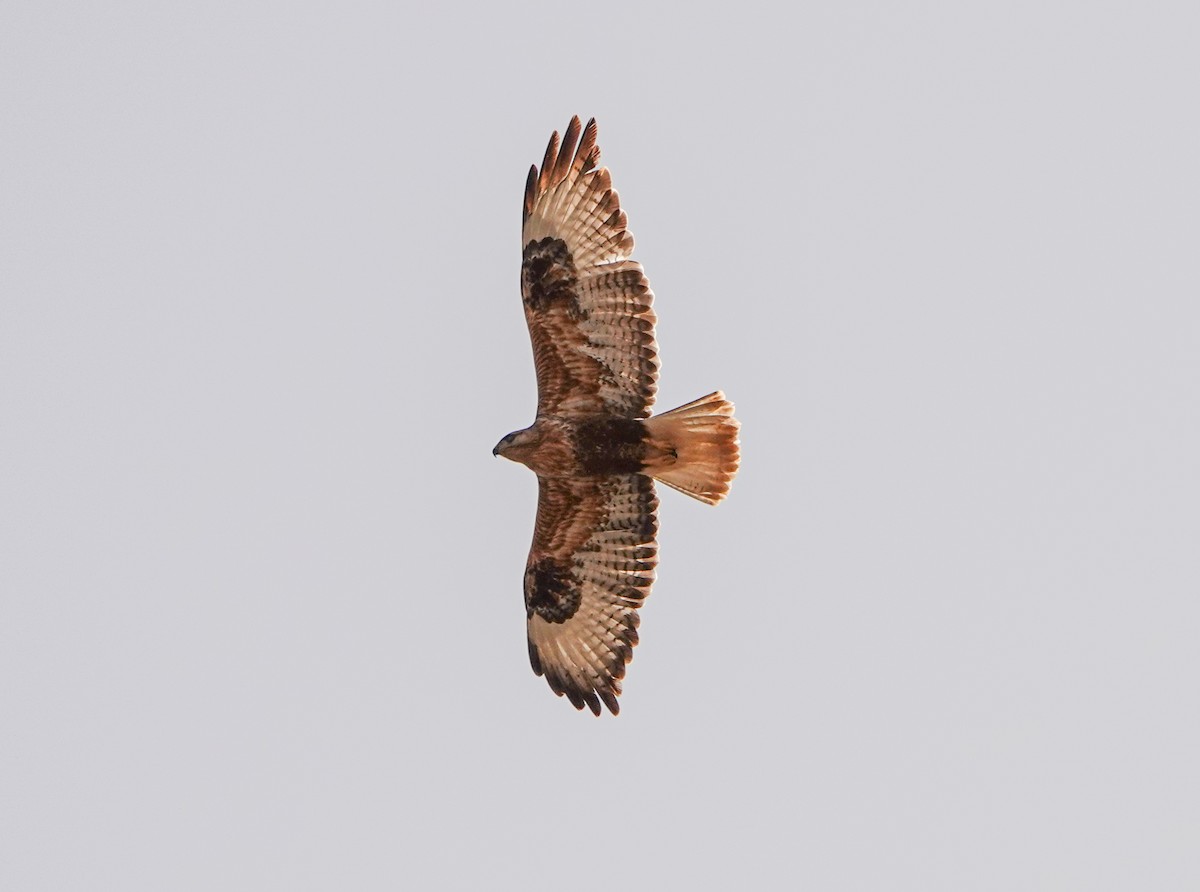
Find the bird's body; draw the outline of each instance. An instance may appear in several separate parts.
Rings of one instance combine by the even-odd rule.
[[[648,593],[657,563],[655,479],[712,505],[725,496],[739,463],[738,428],[732,405],[718,392],[658,416],[650,417],[658,372],[651,290],[640,265],[628,258],[634,245],[607,170],[596,166],[599,157],[594,120],[582,131],[575,117],[561,140],[553,133],[541,169],[532,168],[526,188],[523,219],[522,298],[533,347],[539,394],[535,424],[502,439],[493,452],[532,468],[539,478],[538,516],[524,580],[530,660],[536,674],[544,675],[555,692],[599,715],[601,702],[615,715],[625,669],[637,640],[638,608]]]
[[[673,458],[670,447],[656,441],[644,421],[620,417],[590,416],[579,418],[549,416],[541,418],[505,446],[503,453],[506,457],[524,464],[540,476],[551,477],[641,473],[654,468],[665,467]]]

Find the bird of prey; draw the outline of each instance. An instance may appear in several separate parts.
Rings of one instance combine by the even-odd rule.
[[[528,175],[523,206],[521,290],[539,387],[534,425],[503,437],[492,452],[527,466],[538,475],[539,494],[536,524],[524,577],[528,648],[532,669],[578,709],[618,713],[622,679],[638,638],[638,609],[650,591],[657,561],[655,480],[711,505],[725,497],[739,465],[739,427],[732,404],[719,391],[650,418],[658,374],[653,295],[640,263],[629,260],[634,243],[607,168],[598,168],[597,128],[593,118],[583,129],[575,116],[561,138],[553,132],[540,169],[534,164]]]

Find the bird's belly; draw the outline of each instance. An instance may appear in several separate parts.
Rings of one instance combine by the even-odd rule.
[[[627,474],[640,472],[644,467],[647,446],[645,425],[639,420],[620,418],[590,420],[578,424],[573,433],[576,459],[583,473],[593,475]]]

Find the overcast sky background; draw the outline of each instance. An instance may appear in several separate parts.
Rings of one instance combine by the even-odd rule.
[[[827,3],[771,12],[754,4],[686,15],[637,4],[417,8],[413,3],[4,3],[0,27],[0,886],[11,890],[800,888],[822,890],[1200,889],[1200,508],[1200,266],[1200,62],[1191,3]],[[527,168],[573,113],[592,117],[658,301],[663,410],[721,387],[743,420],[743,468],[728,502],[715,509],[663,492],[660,570],[617,719],[577,713],[528,669],[521,584],[537,496],[533,475],[490,454],[499,437],[532,422],[536,387],[518,294],[520,200]]]

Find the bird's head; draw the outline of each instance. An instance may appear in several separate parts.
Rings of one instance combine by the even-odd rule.
[[[493,450],[493,455],[498,455],[520,463],[524,463],[541,440],[531,427],[523,430],[511,433],[502,438]]]

